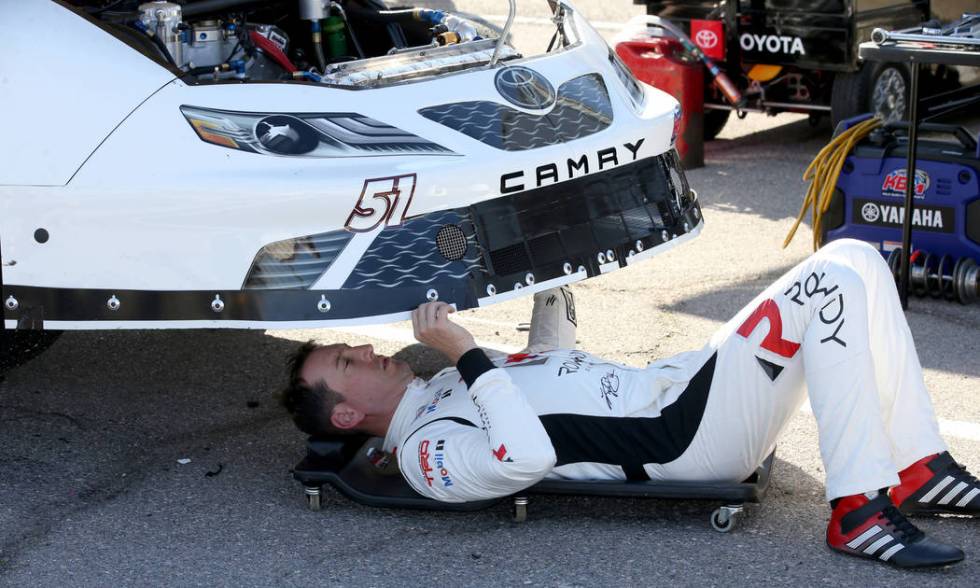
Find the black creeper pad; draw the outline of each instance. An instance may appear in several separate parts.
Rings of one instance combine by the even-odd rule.
[[[494,499],[463,503],[444,503],[421,496],[408,485],[394,467],[389,474],[374,466],[367,458],[368,447],[380,448],[383,441],[379,438],[352,437],[329,440],[309,439],[307,456],[293,470],[293,477],[306,486],[320,486],[328,484],[353,501],[366,506],[454,511],[473,511],[487,508],[503,499]],[[736,504],[761,502],[768,490],[774,459],[773,451],[748,479],[740,483],[700,482],[596,480],[592,481],[544,480],[519,494],[551,494],[614,497],[638,497],[685,500],[703,500]]]

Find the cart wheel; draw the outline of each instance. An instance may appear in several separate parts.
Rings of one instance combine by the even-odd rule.
[[[514,498],[513,520],[517,523],[522,523],[526,521],[527,517],[528,498],[520,496]]]
[[[706,110],[703,117],[703,134],[705,142],[715,139],[727,122],[731,114],[731,110],[715,110]]]
[[[870,111],[886,122],[900,121],[906,119],[908,108],[906,98],[911,73],[906,64],[892,63],[883,63],[874,68],[871,74],[870,95],[868,99],[868,106]]]
[[[321,487],[312,487],[308,486],[305,489],[308,507],[312,511],[321,511]]]
[[[719,532],[724,533],[730,532],[735,526],[738,518],[742,511],[742,506],[722,506],[713,511],[710,517],[710,522],[713,529]]]

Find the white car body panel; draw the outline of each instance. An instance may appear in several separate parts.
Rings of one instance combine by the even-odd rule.
[[[479,68],[399,85],[370,89],[349,89],[311,83],[189,84],[119,41],[55,3],[33,0],[22,5],[2,4],[0,17],[59,24],[65,43],[51,43],[43,58],[53,62],[64,59],[64,47],[88,47],[88,52],[77,68],[59,68],[59,76],[38,77],[2,54],[29,41],[36,27],[14,27],[14,38],[0,38],[0,70],[12,65],[6,76],[19,90],[0,99],[0,106],[17,112],[48,113],[14,118],[14,135],[29,137],[27,145],[1,147],[0,193],[4,299],[18,297],[18,288],[96,291],[116,297],[127,310],[138,292],[200,292],[208,300],[241,290],[258,252],[269,243],[344,229],[367,179],[416,174],[408,217],[472,206],[502,197],[503,174],[520,171],[529,191],[538,166],[587,156],[591,175],[665,154],[672,148],[676,101],[661,91],[644,85],[645,100],[639,112],[609,61],[607,45],[590,27],[579,31],[583,42],[567,50],[507,63],[534,68],[556,87],[580,75],[601,74],[612,106],[613,123],[602,131],[567,142],[517,152],[498,149],[419,115],[419,109],[451,102],[492,101],[507,105],[495,88],[496,69]],[[325,158],[278,156],[226,148],[202,141],[180,110],[184,106],[249,113],[358,113],[441,145],[452,153]],[[44,327],[64,329],[140,328],[253,328],[348,325],[402,319],[405,312],[310,320],[246,320],[201,318],[197,320],[116,320],[100,306],[85,320],[60,320],[47,313]],[[335,262],[309,286],[309,305],[341,287],[386,224],[355,235]],[[626,266],[626,259],[528,284],[522,289],[478,294],[479,306]],[[681,233],[666,234],[661,245],[631,252],[644,257],[699,233],[701,220],[696,210]],[[600,164],[596,152],[615,147],[617,162]],[[64,93],[64,88],[75,88],[71,100],[35,100]],[[8,301],[7,327],[18,325]],[[34,237],[40,227],[51,236],[42,243]]]
[[[4,0],[0,5],[0,23],[4,23],[4,33],[0,37],[0,110],[8,115],[5,121],[5,140],[0,143],[0,185],[56,186],[66,184],[85,160],[127,115],[148,97],[175,77],[173,73],[151,61],[106,32],[88,23],[69,10],[48,0]]]

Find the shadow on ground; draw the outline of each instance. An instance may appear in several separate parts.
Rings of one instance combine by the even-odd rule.
[[[37,585],[63,580],[75,585],[144,585],[148,568],[160,585],[310,585],[395,585],[391,570],[407,570],[442,583],[465,577],[475,586],[501,585],[501,576],[547,585],[599,586],[610,577],[627,586],[656,576],[684,583],[720,573],[763,583],[777,570],[786,583],[801,583],[829,558],[821,539],[828,512],[819,480],[798,467],[778,459],[769,496],[730,537],[716,534],[707,523],[712,503],[584,497],[532,497],[527,524],[511,523],[506,501],[479,513],[452,513],[379,509],[360,506],[332,491],[325,493],[323,512],[308,512],[300,486],[288,471],[303,455],[303,440],[273,399],[283,379],[283,361],[298,343],[257,332],[211,331],[68,333],[44,355],[12,372],[0,388],[0,480],[4,502],[0,512],[0,584]],[[423,372],[438,370],[446,360],[411,346],[399,351]],[[969,527],[942,521],[942,535],[963,545],[970,541]],[[896,571],[874,569],[875,579],[895,583],[903,578]],[[954,580],[972,576],[966,564],[947,577]],[[582,549],[588,550],[588,566],[580,563]]]
[[[831,135],[829,124],[823,123],[814,128],[805,119],[731,139],[717,139],[705,144],[706,167],[687,171],[692,188],[698,191],[703,205],[736,212],[749,213],[773,220],[795,218],[800,208],[807,186],[802,179],[802,174],[811,160],[829,140]],[[780,194],[780,198],[764,200],[759,197],[762,193]]]
[[[0,511],[0,575],[23,555],[55,543],[53,533],[68,521],[86,519],[128,503],[125,517],[160,517],[173,495],[182,497],[179,510],[192,519],[221,506],[213,495],[244,487],[291,508],[304,509],[301,487],[288,476],[288,469],[302,457],[304,436],[294,429],[274,396],[284,378],[283,362],[298,343],[256,332],[224,331],[123,332],[67,332],[47,353],[10,373],[0,390],[0,428],[3,438],[0,468],[5,508]],[[591,497],[534,497],[531,518],[541,522],[572,512],[582,523],[631,519],[655,525],[704,524],[713,506],[703,503],[636,499],[603,499]],[[773,494],[819,495],[819,483],[789,464],[778,461]],[[398,353],[421,374],[431,374],[448,364],[444,356],[413,344]],[[325,497],[330,509],[361,516],[364,509],[330,491]],[[458,516],[492,525],[506,515],[506,501],[488,511]],[[421,524],[429,514],[404,513]],[[106,528],[119,523],[107,516]]]

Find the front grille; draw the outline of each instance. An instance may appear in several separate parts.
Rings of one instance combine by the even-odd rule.
[[[539,265],[556,262],[562,260],[564,253],[564,248],[557,233],[552,233],[527,241],[531,254],[534,263]]]
[[[309,289],[313,284],[331,265],[351,239],[353,233],[343,230],[335,231],[280,241],[268,244],[259,251],[245,280],[243,289]]]
[[[613,122],[613,112],[609,96],[601,75],[589,74],[567,81],[559,87],[555,105],[550,112],[539,114],[525,112],[497,102],[477,101],[447,104],[426,108],[419,111],[422,116],[498,149],[509,151],[522,151],[567,142],[594,134],[605,129]]]
[[[660,236],[667,228],[670,236],[685,232],[677,227],[693,200],[676,192],[685,183],[678,180],[684,176],[670,153],[596,174],[480,203],[471,208],[480,243],[488,250],[492,273],[501,276],[531,271],[545,264],[585,258],[656,235]]]
[[[491,265],[494,272],[499,275],[506,275],[525,271],[531,268],[531,263],[526,251],[524,243],[518,243],[492,251],[490,254]]]
[[[633,209],[627,210],[622,213],[622,217],[626,227],[631,237],[638,238],[660,228],[664,227],[664,223],[658,209],[654,207],[641,206]]]

